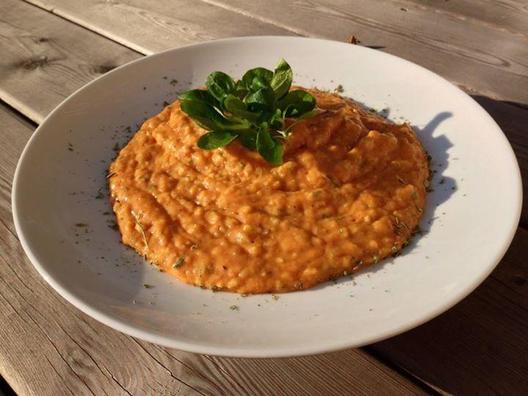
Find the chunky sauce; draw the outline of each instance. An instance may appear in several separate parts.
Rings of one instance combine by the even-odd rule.
[[[273,168],[256,154],[234,142],[222,150],[204,151],[196,147],[196,140],[205,132],[181,111],[177,102],[167,107],[158,115],[146,121],[110,167],[110,185],[112,202],[124,243],[132,247],[156,266],[185,282],[206,288],[221,289],[242,293],[283,292],[304,289],[333,278],[346,275],[396,253],[405,245],[419,221],[424,208],[429,172],[427,157],[413,130],[407,124],[395,125],[376,115],[365,111],[354,102],[329,93],[309,91],[317,98],[319,115],[295,125],[286,143],[285,163]]]

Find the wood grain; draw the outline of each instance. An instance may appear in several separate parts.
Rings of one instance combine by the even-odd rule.
[[[0,341],[0,371],[19,394],[314,394],[421,393],[420,389],[360,349],[319,356],[293,359],[250,360],[207,357],[163,348],[127,337],[100,324],[73,308],[50,289],[27,261],[14,234],[10,209],[10,182],[18,155],[34,127],[0,105],[0,123],[2,131],[0,166]],[[318,35],[342,40],[354,33],[367,45],[376,45],[428,67],[462,85],[497,120],[514,146],[526,182],[528,173],[528,111],[521,106],[527,102],[525,30],[514,21],[525,21],[526,3],[522,0],[500,0],[494,9],[469,9],[472,1],[417,1],[368,2],[356,0],[346,3],[337,0],[321,2],[299,1],[291,4],[268,2],[275,12],[270,16],[259,9],[261,3],[237,0],[200,4],[206,18],[191,9],[191,3],[163,1],[142,6],[140,0],[115,2],[48,0],[32,0],[81,25],[146,53],[184,43],[227,35],[268,33]],[[508,253],[492,276],[471,296],[444,315],[408,333],[369,347],[367,351],[391,361],[440,390],[465,394],[482,393],[527,394],[528,348],[524,334],[527,323],[528,279],[527,256],[528,232],[521,229]],[[12,0],[0,2],[0,42],[4,51],[0,63],[0,97],[37,122],[72,90],[112,67],[140,56],[136,53],[46,12]],[[475,94],[475,90],[516,103],[510,103]]]
[[[204,0],[208,5],[222,7],[222,11],[211,8],[203,11],[199,2],[195,2],[191,12],[186,10],[187,0],[157,2],[155,7],[142,8],[140,0],[132,0],[104,3],[94,0],[88,0],[82,3],[65,0],[28,0],[34,3],[144,53],[150,53],[195,41],[211,28],[211,19],[215,21],[213,29],[219,24],[229,26],[235,12],[246,17],[245,21],[253,20],[254,28],[247,34],[243,27],[228,32],[232,35],[267,34],[294,34],[323,37],[343,41],[353,34],[359,37],[365,45],[372,46],[415,62],[433,70],[456,83],[465,85],[489,97],[528,103],[528,90],[519,87],[528,87],[528,69],[525,60],[528,56],[528,38],[517,31],[510,31],[492,24],[489,19],[508,12],[504,18],[516,15],[520,26],[528,25],[522,23],[525,7],[500,4],[480,13],[481,19],[475,17],[485,7],[473,7],[473,17],[445,11],[432,12],[435,8],[405,0],[386,2],[357,0],[344,2],[340,0],[282,2],[278,0],[248,2],[244,0]],[[180,3],[185,11],[182,13],[196,24],[182,32],[169,28],[170,23],[185,27],[188,22],[174,18],[181,18]],[[228,35],[224,28],[207,37],[224,37]],[[468,7],[457,6],[458,11],[472,9]],[[222,12],[232,12],[225,16]],[[488,23],[483,23],[487,16]]]
[[[474,0],[457,0],[453,1],[437,0],[409,0],[409,7],[421,7],[427,12],[450,13],[454,16],[464,21],[468,19],[472,19],[488,25],[493,28],[500,29],[511,33],[515,35],[521,35],[528,36],[528,25],[526,21],[528,17],[528,3],[522,0],[514,1],[503,0],[499,1],[495,0],[480,0],[477,7]]]
[[[38,123],[67,96],[86,83],[117,66],[137,58],[141,55],[110,41],[82,28],[30,5],[16,0],[1,0],[0,5],[0,45],[2,52],[0,59],[0,98]]]
[[[102,35],[145,54],[150,54],[170,48],[192,43],[226,37],[259,35],[263,34],[274,35],[292,35],[292,32],[269,23],[257,21],[234,12],[220,8],[196,0],[158,0],[154,3],[140,0],[119,0],[103,2],[98,0],[79,1],[59,0],[28,0],[32,3],[81,25]]]
[[[372,388],[388,394],[424,394],[420,388],[360,350],[349,350],[333,354],[302,358],[257,360],[213,358],[164,348],[134,339],[100,324],[74,308],[54,292],[37,273],[26,258],[15,235],[11,214],[10,197],[11,182],[17,159],[34,127],[10,112],[0,104],[0,124],[2,128],[2,160],[0,164],[0,324],[0,375],[4,376],[15,391],[21,395],[78,395],[82,394],[107,395],[177,395],[243,395],[249,392],[254,395],[279,394],[285,395],[310,394],[316,395],[339,394],[367,394]]]
[[[528,90],[518,87],[528,87],[528,66],[525,61],[528,57],[528,38],[494,28],[473,19],[463,20],[449,13],[432,13],[422,7],[410,7],[407,1],[369,1],[361,0],[347,1],[337,0],[284,2],[280,0],[271,0],[264,2],[250,2],[243,0],[203,0],[209,3],[256,18],[257,20],[275,24],[299,34],[343,40],[353,34],[361,40],[363,45],[372,46],[412,61],[428,68],[456,83],[468,86],[482,94],[493,98],[528,103]]]

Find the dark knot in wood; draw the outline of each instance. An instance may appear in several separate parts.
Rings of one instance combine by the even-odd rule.
[[[34,57],[22,61],[17,64],[18,67],[21,67],[26,70],[34,70],[40,67],[42,67],[49,63],[49,60],[47,56],[41,55],[43,56]]]
[[[97,65],[93,67],[94,72],[99,74],[103,74],[117,67],[114,65]]]

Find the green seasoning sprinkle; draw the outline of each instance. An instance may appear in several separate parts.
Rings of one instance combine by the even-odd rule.
[[[296,283],[295,281],[294,287],[295,289],[300,290],[304,289],[304,285],[302,281],[297,281]]]
[[[172,268],[175,269],[176,269],[182,266],[183,265],[185,260],[183,256],[180,256],[177,260],[173,265]]]
[[[83,227],[88,227],[88,224],[84,223],[76,223],[75,226],[78,227],[82,228]]]
[[[239,306],[237,305],[231,305],[229,308],[234,311],[239,311]]]
[[[278,300],[280,299],[280,296],[273,294],[272,295],[273,300],[277,301]]]
[[[148,288],[146,289],[151,288],[153,287],[153,286],[149,284],[143,284],[144,288]]]

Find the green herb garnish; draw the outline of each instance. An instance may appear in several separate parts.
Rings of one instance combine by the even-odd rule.
[[[183,256],[180,256],[172,266],[173,269],[176,269],[182,266],[183,265],[185,260]]]
[[[207,150],[211,150],[223,147],[237,139],[247,148],[257,152],[268,162],[273,165],[283,164],[284,141],[288,136],[292,125],[285,127],[285,118],[304,119],[313,115],[316,102],[311,94],[303,90],[290,90],[293,78],[292,68],[282,58],[274,71],[259,67],[247,71],[240,80],[236,81],[225,73],[218,71],[212,73],[208,76],[205,89],[194,89],[180,94],[181,109],[200,126],[208,131],[198,139],[198,147]]]

